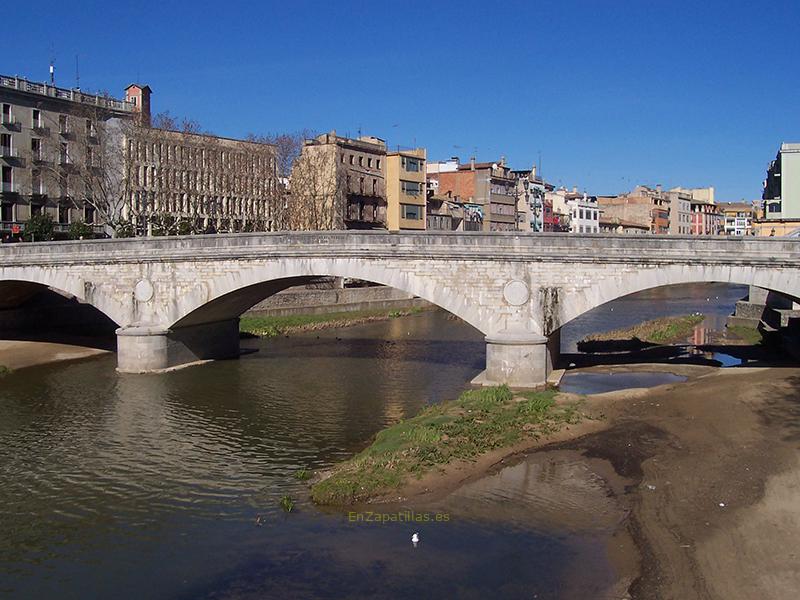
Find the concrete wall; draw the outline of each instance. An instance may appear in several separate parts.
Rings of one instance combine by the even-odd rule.
[[[429,306],[429,303],[401,290],[383,286],[370,286],[372,287],[327,289],[291,289],[280,292],[264,300],[251,308],[247,313],[254,313],[278,316],[296,314],[321,314],[333,312],[347,312],[376,309],[393,308],[401,309],[417,306]]]

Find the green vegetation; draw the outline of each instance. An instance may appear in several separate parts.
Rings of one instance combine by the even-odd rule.
[[[631,339],[654,344],[668,344],[686,340],[692,333],[695,327],[704,320],[705,315],[701,314],[687,315],[661,318],[644,322],[629,328],[623,328],[591,335],[586,337],[583,342],[622,340],[627,340]]]
[[[580,401],[562,405],[555,402],[556,391],[513,393],[506,385],[467,391],[457,399],[426,408],[419,415],[396,424],[378,433],[372,445],[351,459],[336,466],[331,476],[314,485],[311,491],[312,500],[320,504],[350,504],[387,493],[401,487],[410,476],[419,477],[432,469],[459,460],[473,460],[492,450],[512,446],[526,439],[535,439],[558,430],[565,424],[578,422],[582,416],[579,412]]]
[[[55,227],[52,217],[47,213],[34,215],[24,224],[24,236],[29,241],[48,241],[53,239],[53,234]]]
[[[389,311],[383,309],[321,314],[277,316],[244,315],[240,320],[240,331],[246,333],[263,337],[274,337],[294,332],[315,330],[353,325],[414,314],[421,312],[422,308],[412,308],[405,310],[395,310]]]
[[[288,513],[293,511],[294,506],[294,502],[290,496],[285,495],[279,500],[279,505],[284,511]]]
[[[294,474],[295,479],[302,481],[306,481],[312,477],[312,472],[306,469],[298,469]]]
[[[0,365],[0,377],[2,377],[11,373],[12,371],[11,369],[3,365]]]
[[[759,345],[763,340],[763,336],[761,332],[758,328],[738,325],[740,326],[727,326],[727,333],[742,341],[750,345]]]
[[[78,240],[82,239],[86,240],[94,238],[93,228],[81,220],[77,220],[70,224],[68,236],[71,240]]]

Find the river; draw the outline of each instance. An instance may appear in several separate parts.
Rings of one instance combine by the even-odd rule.
[[[259,351],[241,358],[156,376],[118,375],[112,355],[76,363],[29,368],[0,379],[0,507],[0,598],[207,598],[469,597],[585,598],[605,590],[616,577],[605,547],[622,516],[609,500],[619,483],[603,467],[566,453],[536,455],[469,485],[435,505],[406,507],[431,521],[422,523],[349,521],[347,513],[317,509],[304,499],[306,484],[293,477],[298,469],[321,470],[361,449],[376,431],[444,398],[454,398],[483,367],[484,346],[481,334],[440,311],[348,328],[245,343]],[[586,333],[632,324],[652,317],[700,311],[713,316],[706,326],[716,327],[745,291],[740,287],[699,285],[667,288],[608,304],[566,326],[561,340],[565,351]],[[287,515],[277,505],[285,494],[296,500],[295,509]],[[422,540],[414,547],[409,538],[416,531]]]

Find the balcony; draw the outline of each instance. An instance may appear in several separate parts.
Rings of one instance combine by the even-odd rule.
[[[15,183],[3,182],[0,186],[0,193],[7,194],[19,194],[19,185]]]
[[[16,117],[12,114],[4,114],[0,119],[0,124],[7,127],[14,127],[17,125],[17,121]]]
[[[8,146],[2,146],[0,149],[0,157],[7,159],[14,159],[19,157],[18,149]]]

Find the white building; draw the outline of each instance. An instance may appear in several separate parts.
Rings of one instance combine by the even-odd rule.
[[[600,233],[599,219],[600,213],[596,197],[587,196],[587,194],[579,195],[575,192],[567,193],[567,198],[566,202],[570,215],[570,232],[575,233]]]

